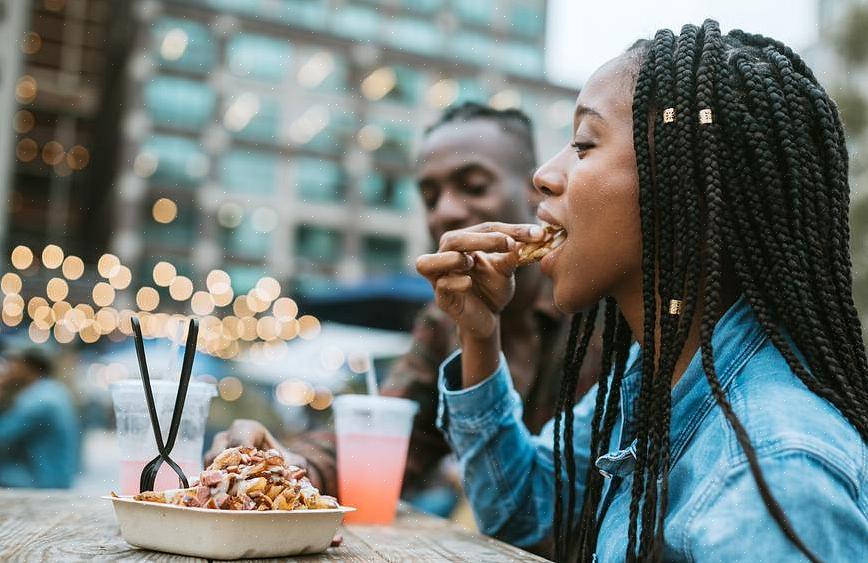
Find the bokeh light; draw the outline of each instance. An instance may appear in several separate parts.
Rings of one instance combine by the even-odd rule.
[[[84,147],[80,145],[75,145],[67,151],[66,162],[67,166],[72,170],[82,170],[88,165],[90,158],[89,151]]]
[[[19,245],[14,248],[11,254],[11,260],[12,264],[16,269],[23,270],[29,268],[33,261],[33,253],[27,246]]]
[[[46,286],[46,294],[50,300],[56,302],[64,300],[68,294],[68,287],[67,283],[64,279],[55,277],[49,280]]]
[[[272,309],[273,314],[279,321],[287,321],[295,318],[298,312],[298,307],[296,303],[293,299],[286,297],[282,297],[273,302]]]
[[[126,289],[130,284],[132,280],[132,275],[131,271],[127,266],[121,265],[115,274],[109,278],[109,282],[112,287],[117,290]]]
[[[237,378],[233,376],[228,376],[221,379],[218,386],[220,397],[227,402],[231,402],[239,399],[242,395],[244,390],[242,382]]]
[[[162,224],[167,224],[172,222],[177,216],[178,209],[176,204],[173,200],[166,198],[159,198],[154,202],[152,209],[152,216],[155,221]]]
[[[223,270],[211,270],[206,277],[206,286],[209,292],[213,295],[221,295],[231,290],[231,280],[229,275]]]
[[[17,294],[21,292],[23,284],[20,276],[9,271],[0,278],[0,288],[4,294],[8,295],[11,294]]]
[[[105,282],[99,282],[94,287],[92,291],[92,297],[95,304],[101,307],[106,307],[112,304],[115,298],[115,289],[109,284]]]
[[[22,109],[16,112],[13,121],[14,130],[21,135],[29,132],[34,128],[36,121],[34,114],[27,110]]]
[[[24,138],[19,141],[16,146],[16,158],[23,162],[31,162],[38,156],[38,145],[35,140],[28,138]]]
[[[275,390],[275,395],[278,401],[283,404],[289,406],[303,406],[308,404],[315,399],[315,391],[309,383],[298,379],[289,379],[279,383]]]
[[[169,286],[169,293],[172,298],[177,301],[184,301],[188,299],[192,296],[194,288],[191,280],[185,276],[176,276]]]
[[[316,410],[324,410],[329,408],[333,402],[334,396],[330,389],[323,387],[316,387],[314,396],[309,405],[312,408]]]
[[[161,287],[168,287],[177,276],[177,272],[175,266],[165,261],[160,261],[153,268],[152,276],[155,284]]]
[[[191,310],[197,315],[209,315],[214,309],[215,305],[213,297],[210,293],[203,291],[196,291],[193,295],[191,301]]]
[[[62,272],[65,278],[71,281],[77,280],[83,275],[85,267],[83,260],[77,256],[71,255],[63,259],[62,268]]]
[[[320,323],[318,319],[310,315],[304,315],[298,319],[299,325],[299,335],[302,339],[311,340],[317,337],[321,331]]]
[[[153,311],[159,304],[160,299],[159,294],[156,289],[149,287],[141,287],[136,294],[136,302],[139,308],[144,311]]]
[[[15,90],[16,100],[20,103],[25,104],[33,102],[36,98],[38,90],[38,85],[36,80],[30,75],[24,75],[17,80]]]
[[[51,244],[43,248],[42,257],[42,265],[49,269],[54,269],[60,267],[64,259],[64,252],[59,246]]]
[[[107,254],[102,255],[98,261],[98,271],[101,276],[107,279],[109,279],[118,273],[121,266],[120,260],[115,255],[107,253]]]
[[[56,141],[49,141],[43,146],[42,153],[42,160],[49,165],[56,165],[63,161],[65,157],[65,151],[63,145]]]

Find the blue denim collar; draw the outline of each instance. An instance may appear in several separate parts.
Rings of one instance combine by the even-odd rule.
[[[747,300],[742,295],[717,322],[712,339],[717,376],[723,389],[727,389],[746,362],[757,350],[767,337],[755,317]],[[671,464],[676,463],[690,439],[715,404],[702,364],[701,354],[698,349],[684,374],[672,390],[672,410],[670,434],[671,454]],[[634,345],[628,366],[622,382],[621,423],[623,437],[634,436],[635,410],[641,383],[641,358],[638,345]],[[602,456],[595,463],[604,475],[615,475],[624,476],[633,472],[636,453],[636,440],[626,446],[620,442],[615,445],[617,449]]]

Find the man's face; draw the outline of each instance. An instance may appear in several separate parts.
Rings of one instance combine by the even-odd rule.
[[[522,163],[530,163],[532,156],[525,154],[530,148],[490,119],[481,118],[465,122],[447,123],[432,131],[423,141],[418,161],[418,185],[426,207],[428,228],[435,244],[445,232],[489,221],[520,223],[532,222],[539,195],[531,186],[531,166],[522,166]]]

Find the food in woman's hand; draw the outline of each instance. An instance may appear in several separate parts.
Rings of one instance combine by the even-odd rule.
[[[544,225],[544,237],[541,241],[522,244],[517,250],[519,259],[518,266],[523,266],[531,264],[538,261],[562,244],[566,237],[566,231],[561,227],[550,225]]]
[[[249,510],[254,511],[323,509],[340,508],[335,498],[321,494],[308,480],[304,469],[286,464],[283,455],[275,449],[265,451],[250,447],[233,447],[225,450],[217,456],[208,468],[201,472],[190,488],[168,490],[159,492],[147,491],[134,496],[134,500],[172,504],[189,507],[230,510]]]

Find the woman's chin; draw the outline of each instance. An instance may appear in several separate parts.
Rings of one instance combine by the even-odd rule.
[[[565,314],[572,314],[586,310],[599,302],[601,297],[584,290],[589,288],[566,287],[569,282],[564,280],[559,284],[557,279],[553,277],[553,291],[554,303],[557,309]],[[573,278],[572,282],[575,283]]]

